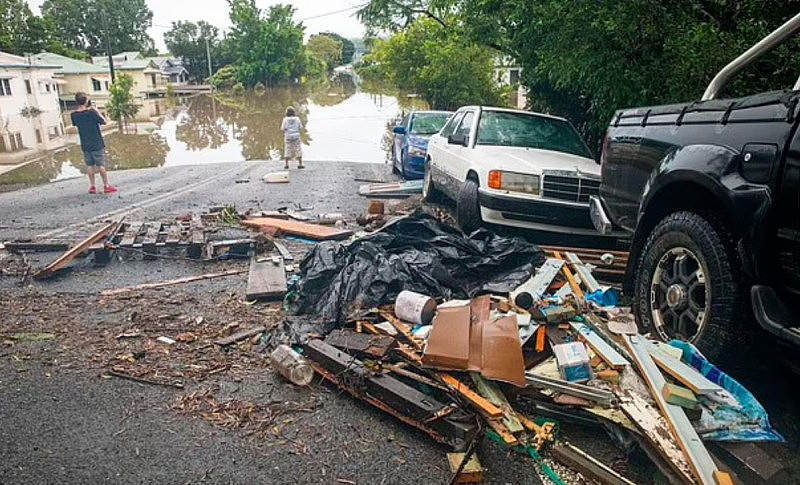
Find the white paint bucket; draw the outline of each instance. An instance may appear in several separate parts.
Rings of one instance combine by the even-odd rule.
[[[289,183],[289,171],[281,171],[279,172],[274,172],[266,174],[263,178],[263,181],[267,183]]]
[[[425,295],[410,291],[404,290],[399,293],[395,302],[395,315],[402,320],[419,325],[429,325],[433,319],[437,306],[435,300]]]

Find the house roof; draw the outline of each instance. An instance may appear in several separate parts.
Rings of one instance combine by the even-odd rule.
[[[176,66],[170,66],[162,68],[162,72],[165,74],[170,75],[176,74],[174,75],[179,75],[184,72],[188,72],[185,67],[184,68],[181,64]]]
[[[159,66],[149,58],[144,58],[123,60],[117,59],[123,55],[119,54],[114,56],[114,68],[117,70],[146,70],[149,68],[159,70]],[[99,66],[103,66],[107,71],[108,67],[108,58],[97,57],[95,59],[95,64]]]
[[[49,52],[43,52],[34,56],[38,60],[48,64],[59,66],[58,72],[62,74],[103,74],[108,72],[108,67],[104,65],[99,65],[86,62]]]
[[[9,68],[33,68],[54,69],[58,69],[60,66],[42,62],[34,58],[29,59],[21,56],[19,56],[4,52],[0,52],[0,67]]]

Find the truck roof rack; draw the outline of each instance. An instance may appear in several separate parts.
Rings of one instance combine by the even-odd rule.
[[[800,14],[797,14],[789,20],[731,62],[718,72],[706,89],[701,99],[706,100],[715,99],[728,81],[732,77],[761,56],[769,52],[800,30]],[[793,89],[800,89],[800,78],[799,78]]]

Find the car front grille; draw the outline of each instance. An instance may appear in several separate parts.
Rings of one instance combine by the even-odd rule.
[[[591,196],[598,196],[599,192],[600,180],[583,176],[543,174],[543,191],[542,196],[546,199],[553,199],[583,203],[588,203]]]

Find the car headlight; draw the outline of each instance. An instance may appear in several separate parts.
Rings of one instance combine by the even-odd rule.
[[[426,149],[424,149],[414,146],[410,146],[408,152],[410,156],[419,157],[424,157],[426,154]]]
[[[540,194],[540,179],[539,175],[517,173],[495,170],[489,171],[488,185],[490,188],[524,193],[536,195]]]

